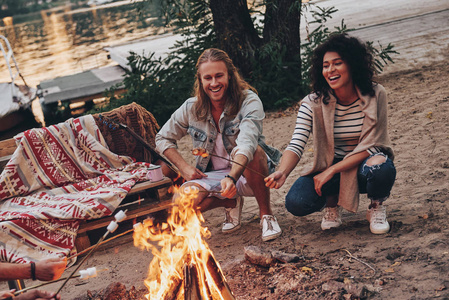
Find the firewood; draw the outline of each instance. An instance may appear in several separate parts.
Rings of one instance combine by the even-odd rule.
[[[244,249],[245,257],[250,263],[258,265],[264,267],[269,267],[275,264],[276,260],[270,251],[265,251],[255,246],[245,246]]]
[[[283,263],[295,263],[299,261],[300,259],[299,255],[287,253],[279,251],[271,251],[271,255],[272,254],[274,258]]]

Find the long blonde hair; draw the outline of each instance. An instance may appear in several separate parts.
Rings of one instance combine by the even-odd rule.
[[[196,74],[196,79],[194,85],[194,94],[197,98],[197,102],[195,104],[194,109],[196,117],[200,120],[205,120],[211,109],[211,103],[210,99],[204,90],[201,80],[201,76],[199,72],[199,67],[204,63],[222,61],[225,63],[227,69],[229,81],[226,98],[226,105],[229,109],[229,113],[233,116],[237,114],[246,96],[245,90],[249,89],[257,93],[256,89],[244,80],[239,74],[231,59],[225,51],[214,48],[209,48],[202,53],[198,59],[196,66],[197,73]]]

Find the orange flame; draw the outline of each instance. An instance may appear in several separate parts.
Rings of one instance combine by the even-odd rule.
[[[183,265],[194,265],[197,269],[200,293],[203,299],[224,299],[221,294],[207,266],[208,261],[213,254],[204,239],[210,237],[209,229],[200,225],[204,220],[200,212],[193,207],[194,201],[198,194],[198,189],[188,187],[181,190],[175,187],[174,205],[166,223],[156,224],[149,218],[134,228],[134,245],[142,249],[151,250],[154,257],[149,267],[148,278],[144,281],[150,293],[146,295],[146,299],[165,299],[175,286],[179,286],[183,281]]]

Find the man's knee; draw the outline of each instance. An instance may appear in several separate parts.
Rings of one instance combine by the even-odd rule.
[[[197,206],[207,197],[208,193],[205,193],[206,189],[197,183],[188,181],[184,183],[183,183],[179,189],[181,193],[189,194],[191,195],[195,195],[194,201],[194,205]]]
[[[268,176],[268,167],[267,162],[268,164],[267,156],[263,149],[259,146],[258,146],[253,156],[253,159],[248,163],[248,167]],[[245,177],[250,177],[259,176],[260,178],[260,175],[250,171],[247,169],[245,172]]]
[[[267,162],[267,156],[263,149],[258,145],[255,152],[254,151],[253,160],[250,162],[257,162],[257,163],[262,165],[265,164],[266,166]]]

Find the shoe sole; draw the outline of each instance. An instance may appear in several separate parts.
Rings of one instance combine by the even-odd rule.
[[[240,228],[241,228],[241,224],[238,225],[233,228],[228,230],[223,230],[222,228],[222,233],[225,233],[226,234],[234,232]]]
[[[340,225],[337,226],[323,228],[324,227],[321,227],[322,231],[329,230],[331,229],[340,227]]]
[[[264,242],[276,239],[277,238],[283,233],[281,232],[278,233],[273,235],[263,237],[262,235],[262,239]]]
[[[385,234],[389,232],[391,228],[390,227],[388,224],[388,228],[383,230],[380,230],[372,229],[370,225],[370,229],[371,233],[376,234]]]
[[[325,227],[324,228],[321,224],[321,228],[324,232],[324,230],[328,230],[333,228],[337,228],[341,226],[343,224],[341,223],[335,226]]]
[[[227,230],[224,230],[222,229],[223,234],[224,233],[231,233],[237,230],[241,227],[241,220],[242,210],[244,203],[243,197],[241,197],[240,205],[239,216],[240,223],[235,227],[231,229]]]

